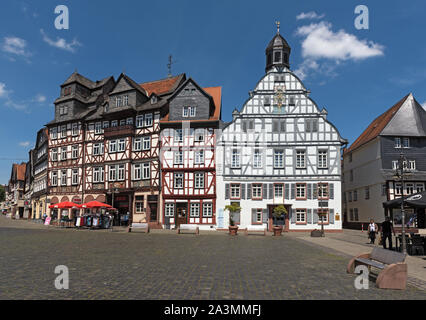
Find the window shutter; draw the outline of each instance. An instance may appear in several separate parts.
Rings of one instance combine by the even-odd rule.
[[[330,183],[329,186],[329,197],[330,199],[334,199],[334,183]]]
[[[334,224],[334,209],[330,209],[329,212],[329,222],[330,224]]]
[[[313,209],[313,223],[316,224],[318,223],[319,218],[317,213],[317,209]]]
[[[313,185],[313,199],[317,199],[318,195],[317,192],[318,194],[317,189],[317,185],[315,182]]]
[[[250,120],[249,123],[249,129],[253,130],[254,128],[254,120]]]
[[[262,129],[265,129],[265,119],[262,119]]]
[[[262,196],[263,196],[262,198],[264,199],[268,199],[268,185],[266,184],[261,185],[263,186],[263,192]]]
[[[274,195],[273,185],[271,182],[269,185],[269,197],[267,198],[272,199],[273,199]]]
[[[308,224],[312,224],[312,209],[307,209],[307,222]]]
[[[269,218],[268,209],[263,209],[262,220],[263,223],[268,223]]]
[[[240,217],[241,213],[239,210],[238,212],[234,212],[233,217],[234,222],[237,224],[241,223],[240,222]]]
[[[246,199],[246,193],[245,188],[246,184],[242,183],[244,184],[241,184],[241,199]]]
[[[257,210],[253,208],[251,209],[252,213],[252,224],[256,222],[257,218],[256,220],[256,214]]]
[[[229,183],[226,183],[225,186],[225,199],[229,199],[230,197],[230,187]]]
[[[289,200],[290,198],[290,184],[286,183],[285,185],[285,189],[284,191],[285,195],[285,199]]]
[[[309,183],[307,185],[307,197],[310,201],[312,198],[312,185],[313,184]]]
[[[291,199],[295,199],[295,192],[296,186],[293,182],[291,185]]]
[[[305,121],[305,130],[306,132],[310,132],[311,131],[310,126],[310,121],[311,120],[307,119]]]
[[[290,210],[291,219],[291,223],[294,223],[292,224],[296,223],[296,213],[294,209],[292,207]]]
[[[249,182],[247,185],[247,199],[251,199],[252,196],[251,191],[251,185]]]
[[[247,132],[247,124],[245,120],[242,120],[242,128],[243,132]]]

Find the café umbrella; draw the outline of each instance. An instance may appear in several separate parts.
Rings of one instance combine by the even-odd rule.
[[[78,208],[79,206],[79,205],[72,202],[67,201],[59,203],[50,205],[49,204],[49,208],[52,209],[65,209]]]
[[[91,201],[78,206],[81,208],[86,208],[90,209],[95,208],[111,208],[113,207],[109,205],[98,201]]]

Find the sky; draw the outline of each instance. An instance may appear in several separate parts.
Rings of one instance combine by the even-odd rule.
[[[385,111],[411,91],[419,103],[426,105],[426,45],[424,34],[426,30],[426,2],[420,0],[406,1],[344,1],[230,0],[131,1],[64,0],[24,1],[2,1],[0,8],[0,184],[9,182],[12,162],[27,161],[29,150],[34,146],[37,131],[54,118],[54,101],[59,95],[60,86],[74,70],[94,81],[113,75],[116,79],[122,71],[139,83],[167,77],[168,55],[173,55],[172,74],[185,73],[203,87],[222,86],[222,120],[230,121],[233,108],[241,109],[242,105],[265,71],[265,48],[276,32],[275,21],[280,21],[280,32],[291,46],[290,67],[302,80],[311,92],[310,96],[319,106],[328,110],[328,118],[351,144],[373,119]],[[69,14],[69,29],[55,29],[55,8],[59,5],[67,6]],[[365,5],[368,9],[368,29],[358,29],[354,22],[361,12],[355,13],[357,5]]]

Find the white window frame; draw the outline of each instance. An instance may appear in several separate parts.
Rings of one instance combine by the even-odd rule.
[[[133,149],[135,151],[141,151],[142,149],[142,137],[136,137],[134,138]]]
[[[252,183],[251,186],[251,199],[262,199],[263,184],[259,183]]]
[[[253,168],[254,168],[258,169],[263,167],[263,165],[262,152],[259,150],[254,150],[253,159]]]
[[[213,203],[209,202],[203,202],[203,217],[212,217],[213,215]]]
[[[95,126],[95,134],[101,134],[103,133],[102,122],[96,122],[94,128]]]
[[[190,217],[193,217],[198,218],[200,215],[200,203],[190,203]]]
[[[284,151],[282,150],[274,150],[274,168],[279,169],[283,169],[284,167]]]
[[[141,171],[142,176],[142,180],[149,180],[151,177],[151,173],[150,162],[146,162],[142,163]]]
[[[57,186],[58,184],[58,171],[52,171],[51,181],[51,185],[53,186]]]
[[[296,169],[306,169],[306,150],[296,150]]]
[[[61,172],[61,186],[67,186],[67,171],[66,169],[64,170],[59,171]]]
[[[274,197],[277,198],[283,198],[284,194],[284,184],[274,184]]]
[[[307,216],[306,209],[296,209],[296,223],[306,223],[307,221]]]
[[[136,116],[136,127],[138,128],[142,128],[144,124],[144,119],[143,115],[140,115]]]
[[[78,123],[73,123],[72,126],[72,136],[77,136],[79,132]]]
[[[117,181],[124,181],[126,177],[125,176],[125,166],[124,164],[121,164],[117,165]]]
[[[232,150],[231,161],[231,168],[241,168],[241,151],[238,149],[234,149]]]
[[[239,184],[230,184],[230,198],[233,199],[240,199],[241,197],[241,185]]]
[[[177,142],[183,142],[183,129],[175,129],[174,132],[174,141]]]
[[[116,153],[117,151],[117,140],[110,140],[109,143],[109,153]]]
[[[319,150],[318,153],[318,168],[320,169],[324,169],[328,168],[328,151],[326,150]]]
[[[200,149],[202,150],[196,150],[194,151],[195,155],[194,160],[195,164],[204,164],[205,162],[204,153],[204,149]]]
[[[79,146],[77,145],[73,145],[72,148],[72,159],[77,159],[78,157]]]
[[[204,182],[205,174],[203,173],[194,173],[194,188],[199,189],[204,189]]]
[[[175,204],[173,203],[166,203],[165,206],[165,217],[174,217],[175,215]]]
[[[182,165],[183,163],[183,151],[181,150],[178,150],[174,151],[174,164],[177,165]]]
[[[153,124],[153,114],[151,113],[147,113],[149,114],[145,114],[144,119],[144,126],[147,127],[152,126]]]
[[[147,151],[145,150],[150,150],[151,146],[151,138],[150,136],[146,136],[142,138],[142,150]]]
[[[122,138],[124,139],[119,139],[117,142],[117,152],[124,152],[126,149],[126,139]]]
[[[78,178],[79,174],[78,173],[78,169],[73,169],[72,172],[72,185],[78,185]]]
[[[184,187],[184,174],[179,172],[176,172],[173,174],[174,178],[174,188],[177,189],[183,189]],[[177,183],[180,182],[179,184]]]

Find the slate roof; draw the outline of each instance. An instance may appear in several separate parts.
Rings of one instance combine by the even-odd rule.
[[[272,39],[269,43],[267,47],[267,50],[273,47],[285,47],[290,48],[290,47],[286,40],[280,35],[282,34],[277,33]]]
[[[77,82],[85,86],[90,89],[92,89],[95,87],[96,83],[95,83],[89,79],[81,75],[75,71],[70,76],[61,86],[64,86],[72,83]]]
[[[385,112],[376,118],[353,143],[345,152],[345,153],[353,151],[358,148],[379,136],[398,136],[421,137],[426,137],[426,112],[420,104],[415,99],[411,93],[403,98]]]

